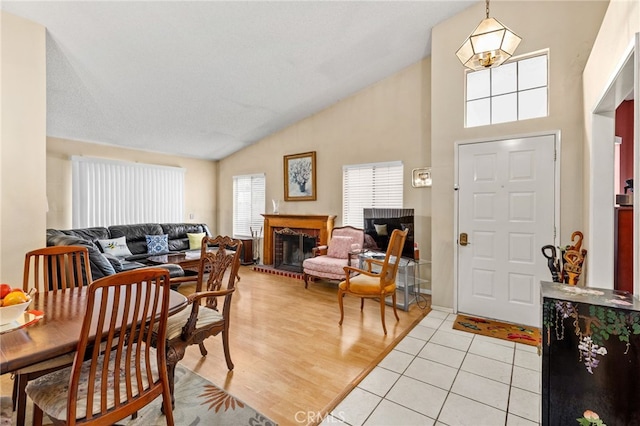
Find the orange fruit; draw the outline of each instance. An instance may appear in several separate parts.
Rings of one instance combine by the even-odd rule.
[[[10,293],[12,289],[10,285],[5,283],[1,283],[3,284],[0,284],[0,299],[5,297],[8,293]]]
[[[28,300],[28,296],[22,291],[12,291],[4,297],[3,302],[3,306],[9,306],[27,302]]]

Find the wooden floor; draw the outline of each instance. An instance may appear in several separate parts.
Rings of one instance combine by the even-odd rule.
[[[302,280],[253,271],[251,266],[242,266],[240,272],[241,280],[232,301],[232,317],[230,338],[231,354],[235,367],[231,373],[227,369],[219,336],[209,338],[205,343],[209,353],[204,359],[196,346],[189,347],[182,364],[195,371],[281,425],[314,424],[338,404],[341,400],[395,345],[429,311],[412,304],[408,313],[398,309],[400,321],[396,323],[391,307],[386,310],[388,336],[383,335],[377,301],[366,299],[363,313],[360,312],[360,299],[348,296],[344,298],[345,318],[342,326],[338,326],[339,314],[336,283],[322,282],[311,283],[306,290]],[[8,397],[11,392],[11,380],[7,374],[0,379],[0,394]],[[186,294],[193,292],[194,284],[183,284],[178,290]]]
[[[322,282],[311,283],[305,290],[303,281],[254,271],[249,265],[240,270],[241,280],[233,297],[230,340],[231,354],[235,367],[231,373],[227,370],[219,336],[209,338],[205,344],[209,352],[206,358],[201,357],[197,346],[190,347],[182,363],[280,424],[287,425],[314,423],[314,419],[320,419],[326,411],[330,411],[395,345],[429,311],[412,304],[408,312],[397,310],[401,320],[397,323],[389,306],[386,311],[388,335],[383,335],[378,304],[375,300],[365,300],[364,312],[360,313],[360,299],[348,296],[344,298],[345,316],[343,326],[338,325],[339,316],[336,283]],[[193,285],[185,284],[179,290],[185,294],[193,290]]]

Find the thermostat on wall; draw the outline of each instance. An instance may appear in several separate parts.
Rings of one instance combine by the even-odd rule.
[[[431,172],[431,168],[417,168],[412,170],[412,187],[430,187],[432,184]]]

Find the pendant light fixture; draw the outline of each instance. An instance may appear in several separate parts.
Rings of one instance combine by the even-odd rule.
[[[455,54],[465,67],[474,70],[479,70],[498,66],[511,57],[522,39],[497,20],[489,17],[489,0],[486,0],[486,17],[469,36]]]

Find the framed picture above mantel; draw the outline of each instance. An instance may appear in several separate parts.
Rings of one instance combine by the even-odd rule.
[[[314,201],[317,199],[316,184],[316,151],[284,156],[284,197],[285,201]]]

